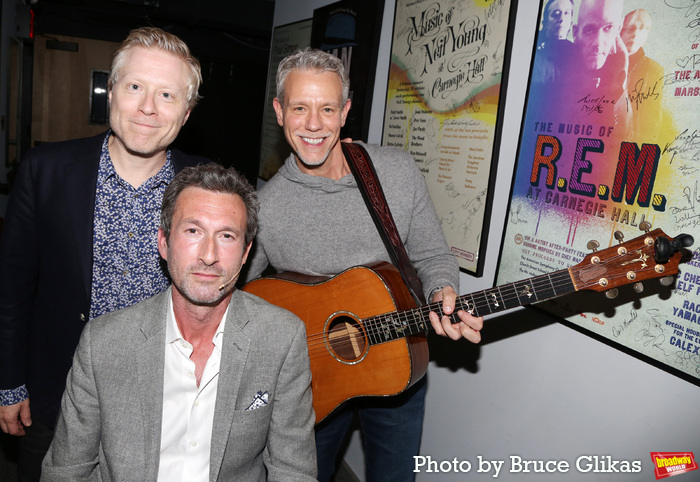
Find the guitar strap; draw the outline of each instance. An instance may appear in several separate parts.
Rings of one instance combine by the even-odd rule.
[[[422,306],[426,304],[421,283],[415,268],[410,260],[400,237],[373,165],[367,152],[360,144],[341,142],[342,149],[351,171],[358,185],[360,191],[395,266],[397,266],[407,286],[418,306]]]

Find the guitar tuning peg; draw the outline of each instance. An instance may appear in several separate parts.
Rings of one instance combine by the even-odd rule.
[[[668,286],[672,285],[674,281],[674,277],[672,276],[667,276],[659,279],[659,281],[662,286]]]
[[[671,242],[667,238],[663,237],[658,237],[655,242],[655,253],[654,257],[657,262],[663,264],[667,262],[671,258],[669,257],[673,254],[673,250],[671,246]]]
[[[609,299],[615,299],[618,295],[619,293],[617,288],[614,288],[605,292],[605,296]]]
[[[651,229],[652,225],[647,221],[642,221],[639,225],[639,229],[645,232],[645,233],[649,233]]]
[[[599,243],[595,240],[590,240],[587,244],[587,248],[592,251],[595,252],[596,252],[598,247],[599,247]]]
[[[620,231],[615,231],[614,234],[615,239],[621,244],[623,243],[624,239],[624,234]]]
[[[672,255],[678,252],[683,248],[691,247],[694,242],[693,236],[686,234],[681,234],[670,240],[664,237],[657,238],[655,242],[655,260],[659,263],[666,263]]]
[[[687,248],[693,245],[694,239],[692,235],[686,234],[680,234],[674,238],[671,244],[675,249],[676,252],[682,248]]]
[[[639,294],[643,292],[644,288],[641,282],[637,282],[639,283],[635,283],[633,286],[634,291]]]

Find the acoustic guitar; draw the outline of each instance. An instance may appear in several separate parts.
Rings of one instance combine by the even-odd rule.
[[[352,267],[333,277],[311,277],[295,273],[282,273],[254,280],[243,286],[244,290],[292,312],[305,322],[312,375],[313,406],[318,424],[343,402],[358,396],[389,396],[401,393],[422,377],[426,372],[429,358],[426,334],[431,328],[428,314],[431,310],[443,317],[441,301],[417,308],[398,271],[390,263],[380,262],[372,265]],[[667,284],[671,284],[681,259],[681,249],[693,244],[693,236],[681,235],[674,239],[670,238],[659,229],[649,232],[650,225],[646,223],[646,234],[626,242],[616,233],[620,245],[597,251],[597,241],[589,242],[588,247],[594,251],[573,267],[457,297],[453,323],[459,322],[456,312],[461,309],[476,316],[486,315],[583,290],[606,291],[625,285],[653,278],[666,278]]]

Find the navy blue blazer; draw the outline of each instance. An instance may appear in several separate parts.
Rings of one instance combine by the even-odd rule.
[[[52,428],[55,424],[66,379],[80,335],[88,319],[92,279],[93,223],[97,175],[102,146],[106,132],[94,137],[68,141],[42,144],[30,150],[20,163],[9,201],[0,244],[0,371],[0,389],[14,389],[26,383],[29,393],[32,418]],[[172,159],[176,172],[187,166],[208,162],[206,158],[188,155],[172,149]]]

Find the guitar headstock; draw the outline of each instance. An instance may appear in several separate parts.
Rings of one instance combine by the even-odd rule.
[[[640,227],[646,233],[629,241],[622,242],[622,233],[616,232],[615,237],[621,244],[597,252],[597,241],[588,242],[588,247],[594,251],[570,269],[577,290],[609,291],[609,297],[615,297],[617,287],[634,283],[636,291],[641,291],[640,282],[648,279],[661,278],[662,284],[670,285],[673,281],[673,276],[678,273],[678,267],[682,257],[682,249],[691,246],[694,241],[691,235],[682,234],[672,239],[659,228],[649,232],[650,224],[644,221]]]

